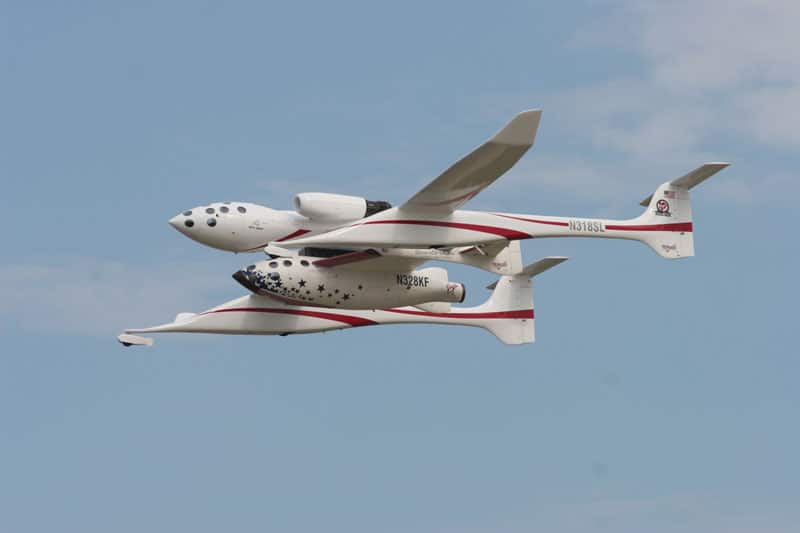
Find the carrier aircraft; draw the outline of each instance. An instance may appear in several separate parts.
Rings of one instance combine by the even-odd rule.
[[[248,202],[218,202],[180,212],[168,222],[182,234],[206,246],[235,253],[264,253],[264,259],[250,262],[232,275],[249,292],[244,296],[200,313],[179,313],[173,322],[150,328],[129,329],[117,338],[125,345],[152,344],[152,340],[139,334],[167,332],[286,335],[381,324],[428,323],[483,327],[509,345],[534,341],[533,277],[564,261],[566,257],[549,257],[524,266],[519,245],[520,240],[549,237],[578,237],[624,239],[642,242],[664,259],[676,259],[694,256],[693,226],[690,190],[730,164],[712,161],[660,186],[639,204],[644,208],[637,217],[621,220],[468,210],[459,209],[506,172],[533,146],[541,116],[540,109],[521,112],[486,142],[474,149],[400,205],[340,194],[308,192],[295,195],[294,210],[278,210]],[[499,275],[486,302],[474,307],[454,307],[465,300],[466,286],[452,281],[442,267],[419,268],[430,261],[466,264]]]

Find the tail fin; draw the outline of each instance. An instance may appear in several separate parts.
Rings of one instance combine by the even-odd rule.
[[[643,200],[640,204],[646,207],[645,212],[633,221],[641,232],[641,240],[647,244],[661,256],[670,259],[694,256],[693,230],[691,202],[689,190],[728,166],[730,163],[707,163],[676,179],[662,184],[653,194]]]
[[[489,299],[482,305],[474,309],[476,311],[491,314],[492,319],[485,320],[483,327],[488,330],[504,343],[509,344],[517,344],[532,343],[535,337],[533,299],[533,284],[531,278],[567,260],[567,257],[547,257],[525,267],[519,274],[502,276],[487,288],[494,290]]]

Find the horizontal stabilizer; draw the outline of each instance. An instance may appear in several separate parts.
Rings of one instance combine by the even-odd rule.
[[[569,258],[562,256],[551,256],[539,260],[523,268],[521,272],[514,277],[526,277],[531,278],[540,274],[554,267],[567,260]],[[495,282],[486,287],[490,290],[494,290],[497,286],[497,282]]]
[[[721,170],[729,166],[731,163],[723,162],[711,162],[704,164],[681,177],[671,181],[670,185],[677,188],[690,189],[698,185]],[[652,194],[639,203],[641,206],[648,207],[652,199]]]
[[[533,277],[542,273],[549,269],[554,267],[568,259],[567,257],[561,256],[550,256],[542,259],[524,267],[520,275],[525,275],[529,277]]]

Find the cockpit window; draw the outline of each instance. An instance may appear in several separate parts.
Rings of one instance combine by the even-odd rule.
[[[229,212],[229,208],[226,206],[221,206],[220,208],[220,212],[224,213],[228,213]]]
[[[215,218],[209,218],[207,221],[208,226],[213,227],[217,224],[217,222]]]
[[[252,264],[245,269],[248,271],[254,271],[256,269],[256,265]]]
[[[246,208],[242,206],[238,206],[237,209],[238,212],[242,213],[246,213]]]
[[[292,262],[289,260],[284,260],[283,263],[284,266],[288,267],[292,266]]]
[[[205,210],[205,212],[208,214],[213,214],[215,212],[214,208],[210,207]]]
[[[193,220],[189,219],[188,219],[184,221],[185,226],[190,228],[194,226],[194,224]]]
[[[188,211],[184,211],[183,214],[185,216],[190,216],[192,215],[192,211],[190,210],[186,210]]]
[[[306,260],[301,260],[300,263],[303,266],[309,266],[309,262]]]
[[[275,280],[279,280],[280,278],[280,274],[276,272],[274,272],[269,274],[270,279]]]
[[[272,268],[276,268],[278,267],[278,263],[275,261],[273,261],[269,263],[269,267]]]

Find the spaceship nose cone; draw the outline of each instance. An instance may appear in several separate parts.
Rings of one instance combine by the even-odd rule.
[[[180,215],[177,215],[173,217],[167,222],[175,229],[180,229],[180,225],[181,221],[180,219]]]
[[[254,283],[249,273],[243,270],[239,270],[232,275],[233,279],[249,290],[254,293],[258,293],[259,291],[258,287]]]

